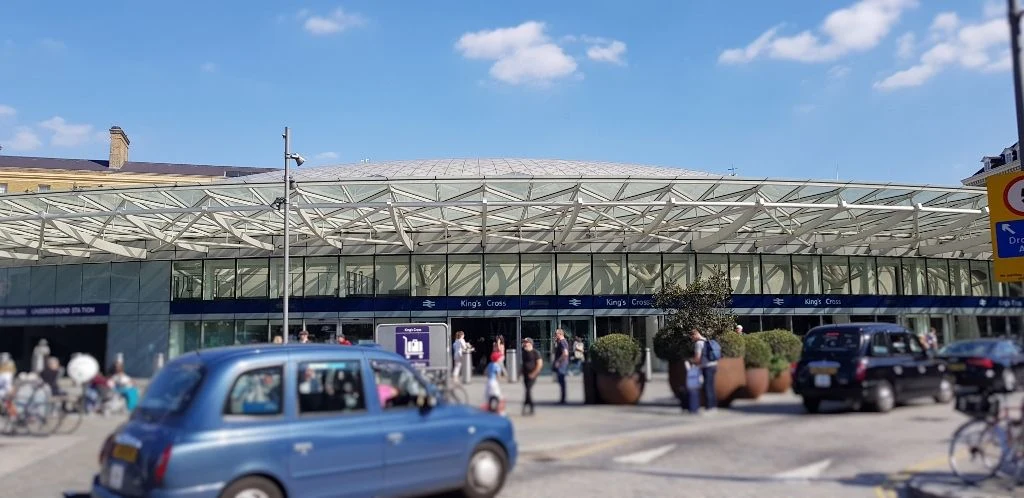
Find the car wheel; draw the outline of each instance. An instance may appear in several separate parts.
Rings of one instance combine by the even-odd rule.
[[[507,458],[504,449],[494,442],[484,442],[477,446],[470,458],[462,494],[468,498],[490,498],[496,496],[502,488],[507,477],[508,467]]]
[[[820,406],[821,400],[813,398],[803,397],[803,405],[805,409],[808,413],[818,413]]]
[[[268,479],[261,477],[252,476],[239,479],[230,484],[220,495],[221,498],[283,498],[284,495],[281,489],[273,482]]]
[[[886,381],[881,381],[875,389],[875,402],[872,404],[876,412],[883,413],[891,411],[896,404],[895,394],[891,385]]]
[[[940,382],[940,385],[934,399],[937,403],[944,404],[948,403],[953,400],[954,394],[953,384],[949,379],[944,377]]]

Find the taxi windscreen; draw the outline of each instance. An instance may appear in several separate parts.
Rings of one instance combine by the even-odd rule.
[[[811,332],[805,337],[804,348],[804,352],[836,353],[855,354],[860,350],[861,342],[861,334],[859,330],[851,329],[826,329]]]

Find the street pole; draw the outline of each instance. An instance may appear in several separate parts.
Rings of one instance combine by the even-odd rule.
[[[1007,0],[1008,8],[1008,15],[1011,31],[1011,54],[1013,71],[1017,129],[1018,141],[1018,160],[1024,165],[1024,158],[1021,157],[1021,152],[1024,151],[1024,91],[1022,91],[1020,52],[1020,23],[1021,15],[1018,11],[1016,4],[1016,0]]]
[[[284,185],[283,208],[284,227],[283,286],[283,343],[288,343],[289,337],[289,308],[290,286],[290,207],[289,203],[290,193],[290,177],[289,172],[290,150],[290,132],[288,127],[285,127],[283,136],[284,140]]]

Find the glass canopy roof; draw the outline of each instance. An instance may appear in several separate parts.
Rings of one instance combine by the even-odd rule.
[[[826,252],[842,247],[853,253],[988,258],[991,252],[986,192],[980,188],[741,178],[681,169],[592,162],[509,159],[459,159],[376,163],[295,170],[291,197],[292,231],[298,241],[350,250],[353,244],[388,244],[414,252],[437,243],[490,243],[512,240],[540,250],[576,250],[582,243],[609,242],[628,250],[631,245],[650,242],[673,242],[679,250],[711,251],[744,242],[763,252]],[[270,253],[276,249],[270,238],[283,234],[283,212],[275,200],[283,195],[282,173],[273,172],[204,185],[83,190],[74,192],[0,195],[0,258],[32,260],[51,255],[81,257],[102,253],[142,259],[155,250],[180,249],[203,252],[216,248],[243,248]]]

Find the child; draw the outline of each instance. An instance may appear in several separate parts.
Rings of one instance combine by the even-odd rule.
[[[504,402],[501,392],[499,378],[504,378],[505,374],[505,370],[501,361],[504,356],[495,350],[490,357],[491,361],[486,368],[487,382],[485,393],[487,400],[487,409],[492,412],[504,415]]]
[[[699,413],[701,403],[700,394],[702,383],[702,376],[700,367],[694,365],[686,361],[686,371],[687,373],[686,384],[688,403],[688,409],[691,414],[695,414]]]

